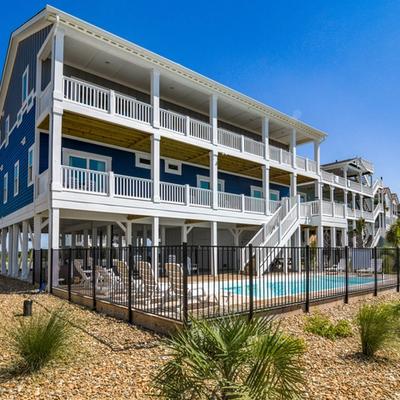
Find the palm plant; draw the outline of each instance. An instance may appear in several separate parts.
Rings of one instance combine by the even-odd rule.
[[[397,219],[390,227],[390,228],[386,235],[386,240],[391,246],[396,247],[400,247],[400,219]]]
[[[361,242],[361,247],[364,247],[365,245],[365,239],[366,235],[365,234],[366,226],[366,222],[364,218],[361,218],[356,221],[356,226],[354,230],[354,234],[358,237],[360,244]]]
[[[258,318],[249,322],[245,319],[232,317],[213,321],[201,320],[193,321],[192,328],[180,332],[167,343],[172,357],[161,369],[155,377],[154,386],[157,395],[165,399],[188,399],[239,400],[294,399],[300,397],[303,371],[300,359],[304,351],[303,341],[283,334],[270,318]]]

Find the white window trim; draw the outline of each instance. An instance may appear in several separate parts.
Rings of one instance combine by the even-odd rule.
[[[6,204],[8,200],[8,171],[3,177],[3,204]]]
[[[280,201],[280,192],[279,190],[271,189],[269,191],[271,196],[271,194],[276,194],[277,196],[277,200],[275,201]]]
[[[13,189],[14,197],[18,195],[19,193],[19,189],[20,173],[20,169],[19,160],[14,164],[13,175]],[[17,174],[15,173],[16,169],[17,167]],[[15,178],[17,177],[18,179]]]
[[[254,191],[260,191],[262,194],[262,199],[264,196],[264,191],[262,187],[261,186],[251,185],[250,188],[251,197],[254,197],[253,194]]]
[[[151,169],[151,154],[145,153],[141,153],[135,152],[135,165],[137,168],[150,169]],[[141,157],[143,159],[149,160],[150,162],[150,164],[141,163],[140,161]]]
[[[28,65],[23,73],[22,78],[22,85],[21,89],[22,99],[22,105],[23,105],[28,101],[29,93],[29,65]],[[24,80],[26,76],[27,81],[26,88],[26,93],[24,93]],[[25,94],[25,99],[24,97]]]
[[[76,150],[67,148],[63,148],[62,154],[63,158],[63,164],[65,165],[69,165],[69,158],[70,156],[74,156],[82,158],[85,158],[86,160],[90,159],[98,161],[101,161],[106,163],[106,172],[107,172],[111,171],[112,157],[100,155],[93,153]],[[87,164],[87,169],[89,169]]]
[[[27,185],[28,187],[32,185],[35,179],[34,172],[35,158],[34,145],[32,145],[28,150],[28,155],[27,180]],[[30,180],[29,178],[29,155],[31,151],[32,153],[32,176]]]
[[[178,175],[182,175],[182,164],[180,161],[176,161],[171,159],[164,159],[165,167],[164,169],[166,173]],[[169,168],[169,164],[171,164],[177,166],[177,170],[171,169]]]
[[[210,177],[201,175],[197,175],[197,187],[199,188],[201,187],[200,184],[201,181],[208,181],[206,182],[210,183]],[[225,181],[222,179],[218,179],[218,183],[221,187],[221,192],[225,192]],[[211,183],[210,186],[211,188]]]

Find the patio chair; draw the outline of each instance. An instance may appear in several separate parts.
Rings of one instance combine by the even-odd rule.
[[[375,259],[371,257],[370,266],[366,268],[361,268],[357,269],[357,274],[360,275],[374,275],[375,273]],[[377,261],[377,273],[381,273],[383,276],[383,271],[382,267],[383,263],[383,260],[378,258]]]
[[[82,283],[83,281],[83,286],[86,288],[91,286],[92,282],[92,270],[86,269],[86,271],[83,267],[83,260],[81,259],[75,259],[73,265],[76,270],[80,276]]]
[[[328,274],[337,274],[340,272],[344,272],[346,267],[346,262],[345,258],[341,258],[338,263],[330,267],[324,268],[324,272]]]
[[[148,304],[152,301],[156,301],[158,303],[162,301],[165,290],[161,287],[154,276],[154,272],[152,266],[149,262],[145,261],[139,261],[135,264],[139,273],[139,279],[136,294],[139,295],[139,300],[145,300],[146,304]]]

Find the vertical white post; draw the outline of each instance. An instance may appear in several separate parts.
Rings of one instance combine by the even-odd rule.
[[[14,225],[10,225],[8,229],[8,276],[12,276],[13,272],[13,268],[14,262],[13,257],[14,259],[14,254],[13,250],[14,244]]]
[[[133,231],[133,223],[130,221],[128,221],[126,227],[126,246],[132,245],[133,243],[133,235],[132,237]]]
[[[21,251],[22,263],[21,261],[22,273],[21,278],[23,279],[27,279],[28,275],[28,222],[29,221],[25,220],[22,223],[22,242]]]
[[[153,202],[158,203],[160,202],[160,135],[152,135],[151,138],[151,177],[153,185]]]
[[[161,241],[161,245],[164,246],[166,245],[166,228],[165,226],[161,226],[160,231]]]
[[[354,232],[356,228],[356,220],[353,220],[353,237],[352,235],[353,248],[356,248],[357,244],[357,238],[355,233]]]
[[[290,176],[290,196],[292,197],[297,196],[297,174],[295,173],[291,173]]]
[[[209,114],[210,122],[212,133],[212,138],[211,142],[216,145],[217,143],[218,145],[218,138],[217,134],[218,128],[218,99],[217,95],[213,94],[210,96],[209,107]]]
[[[264,156],[265,160],[269,160],[269,119],[267,116],[263,116],[262,119],[262,137],[264,145]]]
[[[159,236],[159,217],[153,217],[152,226],[152,235],[153,255],[153,269],[155,278],[158,279],[158,275],[159,270],[158,265],[158,256]]]
[[[263,193],[265,204],[265,213],[266,215],[270,214],[270,202],[269,181],[269,167],[264,165],[263,167],[262,165],[262,183]]]
[[[86,247],[86,250],[89,246],[89,230],[87,229],[86,228],[83,232],[83,245],[85,249]]]
[[[2,275],[6,275],[7,269],[7,228],[4,227],[1,231],[1,271]]]
[[[59,255],[58,257],[59,249],[59,237],[60,229],[59,231],[60,219],[60,213],[58,208],[51,208],[49,216],[49,226],[48,224],[49,232],[48,238],[49,242],[49,246],[50,255],[52,252],[51,268],[48,268],[48,282],[50,282],[51,277],[50,270],[52,269],[52,283],[53,287],[58,286],[59,268]]]
[[[160,128],[160,71],[156,69],[152,69],[151,72],[150,84],[151,96],[151,103],[153,111],[153,128]]]
[[[18,258],[19,252],[19,241],[20,229],[18,224],[14,224],[13,227],[12,252],[13,254],[12,259],[12,263],[11,267],[12,273],[12,277],[16,277],[18,276],[19,268]]]
[[[353,191],[352,193],[352,206],[353,212],[356,208],[356,195]]]
[[[308,245],[310,245],[310,228],[306,227],[305,230],[305,243],[306,247]]]
[[[97,227],[93,224],[92,223],[92,228],[91,243],[92,241],[91,246],[93,247],[97,247],[98,241],[97,231]]]
[[[360,202],[361,218],[363,218],[364,212],[364,199],[363,195],[360,194],[359,196]]]
[[[323,227],[321,223],[320,222],[319,225],[317,227],[317,246],[320,248],[324,247]]]
[[[316,164],[317,175],[318,174],[320,174],[320,141],[318,140],[314,140],[314,160]]]
[[[331,247],[335,248],[337,244],[336,243],[336,227],[331,227]]]
[[[183,225],[181,229],[181,243],[187,243],[188,237],[187,231],[188,232],[186,225]]]
[[[218,247],[217,249],[218,241],[218,226],[216,221],[212,221],[211,224],[211,244],[212,248],[211,255],[211,271],[212,275],[218,275]]]
[[[346,190],[344,190],[344,203],[345,209],[344,209],[345,214],[345,218],[347,219],[348,211],[348,191]]]
[[[112,240],[111,236],[112,228],[111,224],[108,224],[106,227],[106,246],[107,248],[111,248],[112,246]]]
[[[346,228],[344,228],[342,232],[343,241],[343,245],[346,246],[348,246],[349,242],[348,244],[348,229]]]
[[[296,129],[293,128],[291,132],[290,139],[290,151],[292,155],[292,167],[295,168],[296,168],[296,162],[297,148],[296,150],[297,134]]]
[[[147,226],[145,223],[143,226],[143,246],[147,246]]]
[[[218,152],[214,150],[210,152],[210,188],[212,192],[212,208],[217,209],[218,207]]]

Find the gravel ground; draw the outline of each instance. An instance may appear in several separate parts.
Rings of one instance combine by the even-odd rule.
[[[0,277],[0,399],[146,399],[152,375],[167,357],[160,337],[111,318],[100,315],[45,294],[29,294],[30,287],[19,282]],[[305,398],[310,399],[330,400],[353,399],[400,399],[400,355],[396,353],[383,353],[374,361],[367,361],[358,354],[359,348],[357,333],[352,337],[335,341],[328,340],[302,331],[305,319],[304,314],[292,314],[280,317],[282,329],[304,339],[307,347],[307,352],[304,358],[306,377]],[[20,316],[23,299],[28,297],[34,299],[34,311],[44,311],[63,306],[69,311],[70,319],[74,326],[74,333],[66,357],[46,367],[35,375],[17,376],[10,374],[15,359],[7,344],[7,332]],[[400,296],[394,293],[385,293],[376,298],[352,300],[350,305],[335,305],[325,306],[321,312],[335,320],[341,318],[352,319],[362,302],[400,300]]]

